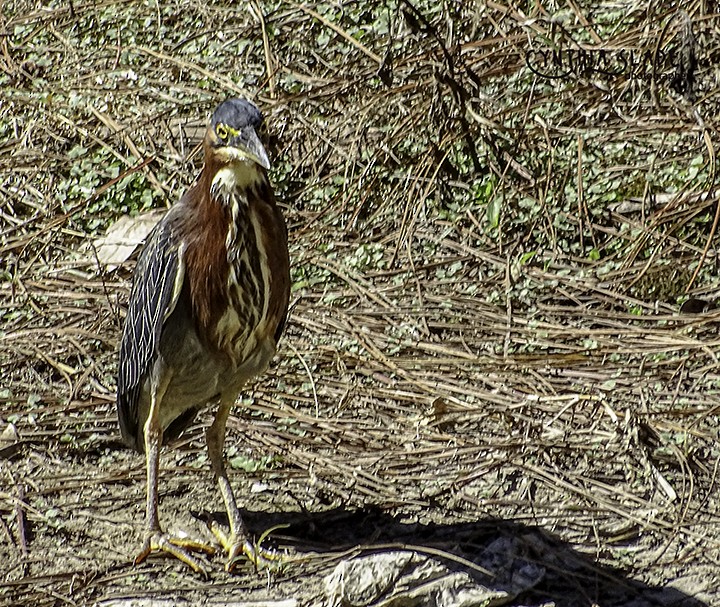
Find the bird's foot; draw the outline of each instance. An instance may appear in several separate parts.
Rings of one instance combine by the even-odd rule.
[[[260,543],[253,543],[247,539],[246,535],[234,533],[227,534],[214,520],[210,525],[210,529],[228,555],[225,567],[225,571],[232,572],[240,562],[246,558],[259,570],[265,568],[271,570],[277,570],[282,566],[285,554],[261,547]]]
[[[191,567],[195,572],[200,573],[207,577],[210,571],[209,566],[202,560],[191,553],[198,552],[211,555],[215,552],[214,548],[203,543],[189,538],[180,538],[171,536],[158,530],[148,532],[141,550],[135,560],[135,564],[142,563],[152,552],[164,552],[173,556]]]

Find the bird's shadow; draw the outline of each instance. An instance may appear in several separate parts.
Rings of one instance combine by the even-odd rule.
[[[402,522],[397,517],[374,508],[348,509],[343,507],[321,512],[289,513],[244,512],[243,516],[250,533],[259,538],[267,529],[275,528],[270,541],[281,547],[290,547],[298,553],[338,553],[349,550],[352,554],[404,548],[431,555],[451,570],[464,570],[486,587],[514,594],[511,585],[512,571],[504,570],[509,561],[503,563],[503,571],[488,566],[488,553],[497,555],[497,546],[511,546],[514,567],[526,565],[544,571],[538,583],[518,597],[522,605],[541,605],[550,602],[558,607],[571,607],[596,605],[600,607],[707,607],[706,603],[673,588],[651,586],[630,578],[620,570],[600,564],[542,528],[488,517],[474,522],[451,524],[423,524]],[[463,560],[492,571],[494,577],[490,579],[471,567],[462,565]],[[204,513],[204,518],[211,517],[223,524],[228,520],[222,513]]]

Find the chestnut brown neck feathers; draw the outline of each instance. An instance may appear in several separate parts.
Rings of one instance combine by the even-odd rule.
[[[236,166],[218,163],[206,142],[205,166],[198,182],[185,198],[188,207],[184,220],[192,223],[193,240],[188,241],[184,256],[188,280],[186,286],[198,334],[206,339],[207,347],[236,359],[243,359],[255,346],[257,341],[271,335],[278,335],[285,316],[289,291],[289,266],[287,248],[284,244],[286,229],[264,169],[256,165]]]

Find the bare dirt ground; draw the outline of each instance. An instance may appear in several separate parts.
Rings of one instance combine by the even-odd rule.
[[[148,2],[110,0],[103,2],[3,3],[0,11],[0,605],[43,606],[162,600],[178,605],[293,600],[299,605],[332,605],[323,581],[339,563],[365,555],[409,550],[508,595],[490,604],[582,606],[719,605],[720,570],[718,341],[715,156],[717,145],[717,18],[690,2],[685,14],[620,2],[590,7],[384,3],[343,4]],[[289,223],[294,286],[288,327],[273,367],[243,397],[230,420],[226,448],[233,483],[252,534],[287,555],[278,571],[257,571],[249,564],[229,575],[216,554],[209,580],[162,556],[132,565],[142,540],[145,462],[120,444],[114,409],[116,350],[135,257],[113,268],[101,264],[91,243],[120,217],[170,205],[199,171],[198,142],[209,113],[220,100],[239,93],[257,100],[274,135],[272,177]],[[211,539],[205,521],[223,510],[203,448],[210,411],[162,457],[161,519],[168,528]],[[566,70],[562,78],[547,79],[528,68],[528,50],[549,48],[636,49],[641,73]],[[355,605],[447,604],[430,595],[403,602],[384,594]],[[690,295],[697,308],[679,306]]]

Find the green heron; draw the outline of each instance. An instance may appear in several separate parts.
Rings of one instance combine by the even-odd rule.
[[[205,565],[192,551],[211,550],[200,542],[172,537],[161,529],[158,510],[158,471],[160,444],[179,435],[205,405],[218,403],[217,413],[206,434],[209,457],[228,514],[230,534],[216,533],[228,554],[228,571],[243,553],[252,558],[258,558],[242,520],[223,462],[223,448],[228,415],[245,383],[266,369],[274,354],[287,316],[290,284],[286,226],[266,173],[271,164],[260,138],[264,128],[263,118],[256,106],[244,99],[229,99],[216,108],[203,140],[204,165],[198,180],[169,211],[150,234],[137,262],[120,348],[117,401],[120,428],[124,442],[146,456],[147,478],[146,529],[144,544],[135,562],[140,563],[153,551],[164,551],[178,558],[197,571],[206,573]]]

